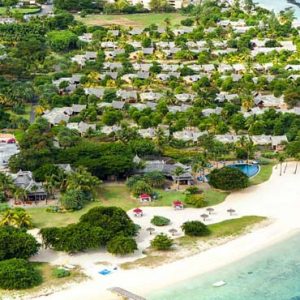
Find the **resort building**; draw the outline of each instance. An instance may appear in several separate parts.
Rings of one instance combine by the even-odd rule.
[[[11,175],[16,186],[25,190],[27,194],[27,200],[31,200],[35,201],[44,200],[47,198],[47,193],[43,187],[42,183],[40,183],[36,182],[33,178],[32,172],[28,171],[23,171],[21,169],[18,173],[14,174]]]

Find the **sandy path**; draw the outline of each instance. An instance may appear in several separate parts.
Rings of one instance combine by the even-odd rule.
[[[272,224],[266,227],[255,230],[251,233],[245,235],[220,246],[215,247],[199,254],[152,269],[142,268],[127,271],[119,270],[106,277],[98,275],[97,271],[102,267],[94,263],[101,261],[108,261],[114,264],[135,259],[140,256],[140,252],[129,258],[115,258],[103,252],[97,252],[72,256],[64,254],[58,254],[49,250],[42,251],[35,259],[55,263],[69,263],[80,264],[91,278],[91,280],[72,286],[67,289],[46,297],[42,297],[38,299],[70,299],[74,300],[78,299],[119,299],[105,291],[108,287],[119,286],[145,296],[152,289],[158,289],[215,269],[230,263],[281,240],[294,233],[300,228],[300,220],[299,216],[300,206],[300,172],[294,175],[295,163],[289,163],[285,174],[279,177],[279,168],[274,168],[273,173],[269,181],[258,186],[254,186],[240,192],[234,193],[227,197],[226,201],[214,207],[216,212],[207,223],[214,223],[231,218],[227,212],[227,208],[234,208],[237,212],[236,217],[247,215],[256,215],[265,216],[272,219]],[[149,207],[144,209],[146,215],[142,218],[134,218],[135,222],[144,227],[138,239],[140,249],[148,247],[150,238],[145,228],[149,227],[152,216],[158,214],[168,217],[172,220],[172,224],[166,228],[157,230],[156,232],[167,231],[171,228],[179,229],[181,224],[187,220],[199,219],[205,209],[185,209],[181,211],[175,211],[170,208]]]

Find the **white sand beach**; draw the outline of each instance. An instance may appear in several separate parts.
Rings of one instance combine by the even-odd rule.
[[[233,262],[282,240],[290,236],[300,229],[300,220],[299,216],[300,206],[300,172],[294,175],[295,163],[288,162],[285,174],[279,175],[279,167],[275,167],[270,180],[260,185],[251,187],[242,191],[233,193],[227,197],[226,201],[214,207],[216,212],[206,223],[214,223],[235,217],[250,215],[266,216],[272,221],[267,227],[254,229],[249,233],[216,247],[189,257],[151,269],[147,268],[141,268],[130,270],[123,270],[119,269],[106,276],[99,275],[98,271],[103,267],[100,262],[108,262],[112,265],[117,265],[123,262],[134,260],[142,256],[141,251],[149,246],[149,242],[153,237],[144,229],[150,226],[150,220],[153,215],[161,215],[172,219],[172,224],[162,230],[155,230],[159,232],[168,231],[171,227],[179,230],[182,223],[188,220],[200,220],[200,216],[206,209],[185,209],[181,211],[175,211],[171,208],[148,207],[144,208],[145,216],[141,218],[134,218],[131,211],[129,215],[143,228],[138,239],[139,249],[133,256],[120,258],[112,256],[104,252],[85,253],[72,256],[43,249],[33,260],[38,261],[46,261],[55,264],[79,264],[90,279],[81,283],[72,285],[64,290],[56,292],[51,295],[38,297],[38,299],[52,299],[58,300],[67,299],[78,300],[85,299],[89,300],[98,299],[120,299],[106,290],[108,288],[118,286],[140,295],[145,296],[151,291],[159,289],[229,264]],[[235,216],[229,216],[227,209],[232,208],[236,210]]]

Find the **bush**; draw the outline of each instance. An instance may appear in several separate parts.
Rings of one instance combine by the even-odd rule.
[[[138,249],[136,241],[133,238],[129,237],[121,236],[117,236],[108,242],[107,247],[108,252],[113,254],[120,255],[124,255],[132,253],[136,250]]]
[[[220,169],[214,169],[209,175],[209,184],[218,189],[227,190],[233,190],[245,188],[249,185],[249,178],[241,171],[239,169],[227,167],[224,167]]]
[[[26,259],[38,252],[40,245],[33,236],[20,229],[8,226],[2,226],[0,229],[0,260],[5,260],[13,258],[19,258]]]
[[[204,192],[201,190],[199,190],[199,188],[195,186],[191,186],[187,188],[186,189],[186,193],[189,194],[199,194]]]
[[[103,228],[109,234],[110,238],[117,235],[130,236],[134,236],[136,233],[136,228],[132,220],[128,216],[126,212],[122,209],[118,207],[96,207],[89,210],[86,214],[82,215],[80,219],[80,223],[84,224],[85,223],[89,224],[90,226],[94,226]]]
[[[134,196],[138,196],[145,193],[151,195],[153,191],[151,187],[147,182],[143,180],[138,180],[140,181],[136,181],[131,188],[131,190],[134,195]]]
[[[210,232],[207,226],[203,223],[199,221],[186,221],[182,226],[182,230],[184,231],[185,235],[192,236],[205,236],[209,235]]]
[[[40,274],[30,263],[23,259],[19,259],[13,258],[14,259],[5,260],[0,262],[0,288],[5,289],[24,289],[39,285],[42,282],[42,278]]]
[[[170,224],[170,219],[166,218],[162,216],[155,216],[151,219],[151,223],[156,226],[165,226]]]
[[[79,190],[75,190],[71,189],[72,190],[67,190],[62,196],[60,200],[61,203],[64,208],[68,210],[79,210],[83,208],[84,204],[92,200],[92,197],[91,193],[84,192]]]
[[[190,195],[186,195],[185,199],[185,203],[188,205],[190,205],[197,208],[205,207],[207,204],[207,203],[204,198],[204,195],[200,194],[192,194]]]
[[[151,241],[151,247],[152,247],[157,250],[168,250],[172,247],[173,243],[173,240],[165,234],[162,233],[158,235]]]
[[[70,271],[63,268],[57,268],[53,270],[52,275],[57,278],[62,278],[70,276],[71,272],[70,274]]]
[[[106,231],[101,228],[97,227],[90,226],[89,224],[84,224],[78,223],[76,224],[71,224],[65,227],[58,228],[56,227],[44,228],[40,230],[41,235],[44,243],[46,247],[50,246],[54,249],[58,251],[63,251],[71,253],[82,251],[88,249],[95,249],[105,245],[108,239],[108,235]]]

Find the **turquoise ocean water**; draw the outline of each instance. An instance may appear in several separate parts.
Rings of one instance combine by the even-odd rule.
[[[297,6],[287,2],[286,0],[256,0],[254,2],[270,10],[272,10],[277,13],[284,9],[288,7],[292,7],[295,11],[295,18],[296,16],[299,21],[300,19],[300,8]],[[300,3],[300,1],[298,0],[296,0],[296,1]]]
[[[157,292],[153,293],[146,298],[149,300],[300,300],[300,233],[284,241],[245,258],[237,262],[210,273],[205,274]],[[212,284],[221,280],[225,281],[227,284],[221,287],[213,287]],[[176,274],[171,275],[176,277]]]

